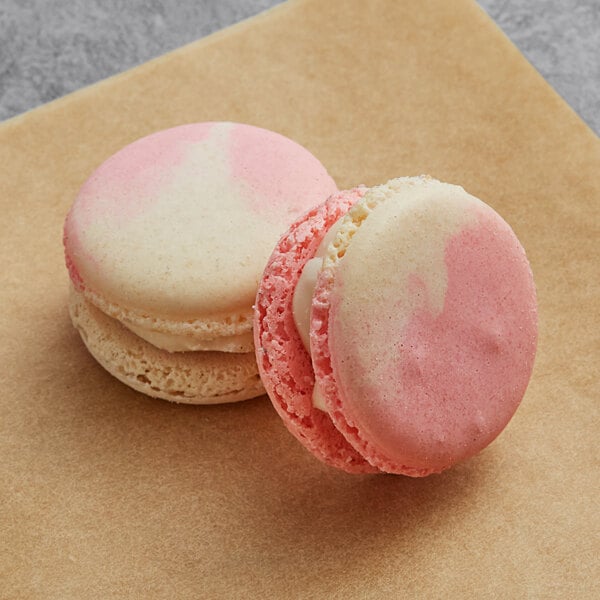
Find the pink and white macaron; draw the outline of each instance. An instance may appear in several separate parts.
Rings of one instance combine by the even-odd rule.
[[[290,431],[320,460],[349,472],[388,472],[420,477],[441,471],[477,453],[493,441],[509,422],[524,395],[532,371],[537,339],[537,309],[534,282],[524,250],[508,224],[490,207],[458,187],[425,176],[394,179],[384,185],[339,192],[298,220],[279,241],[265,269],[256,300],[254,334],[259,371],[270,398]]]
[[[149,395],[179,402],[196,403],[232,402],[263,394],[254,357],[252,329],[252,307],[261,274],[274,244],[292,221],[316,204],[323,202],[337,187],[320,162],[307,149],[279,134],[249,125],[213,122],[184,125],[149,135],[123,148],[103,163],[83,185],[67,217],[64,229],[65,256],[73,287],[70,303],[71,317],[91,353],[111,373],[130,386]]]

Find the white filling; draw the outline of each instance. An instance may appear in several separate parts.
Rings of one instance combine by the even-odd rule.
[[[141,338],[147,341],[156,347],[171,352],[194,351],[249,352],[248,348],[252,346],[253,335],[251,331],[240,334],[216,338],[209,340],[199,339],[193,336],[182,334],[164,333],[140,326],[127,323],[123,323],[126,327]]]
[[[319,274],[323,266],[323,259],[329,245],[334,239],[341,223],[341,218],[331,227],[323,239],[316,252],[314,258],[310,259],[305,265],[295,288],[292,303],[293,319],[306,351],[310,354],[310,313],[313,296]],[[323,411],[327,411],[322,394],[315,381],[312,397],[313,406]]]
[[[310,353],[310,314],[312,299],[316,285],[317,279],[323,265],[323,261],[322,257],[316,257],[309,260],[304,267],[295,289],[292,302],[293,316],[295,324],[306,351]]]

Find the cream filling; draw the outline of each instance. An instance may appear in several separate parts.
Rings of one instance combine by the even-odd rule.
[[[292,299],[292,310],[294,322],[306,351],[310,354],[310,315],[312,300],[318,277],[323,267],[323,259],[326,254],[328,246],[334,239],[340,226],[342,219],[339,219],[329,230],[316,251],[315,256],[306,263],[298,280]],[[312,397],[312,402],[314,407],[327,412],[323,395],[315,381]]]
[[[253,343],[253,336],[252,331],[229,336],[225,336],[207,340],[198,338],[188,334],[177,334],[160,332],[138,325],[134,325],[127,323],[123,323],[128,329],[141,338],[158,348],[171,352],[196,351],[209,351],[236,352],[238,353],[251,351]]]

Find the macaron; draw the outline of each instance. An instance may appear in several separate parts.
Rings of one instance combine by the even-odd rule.
[[[254,332],[258,366],[266,390],[274,406],[292,434],[321,461],[352,473],[385,472],[418,477],[440,472],[478,453],[493,441],[507,425],[522,400],[532,372],[537,340],[537,304],[533,277],[525,252],[511,228],[492,208],[460,187],[423,176],[394,179],[382,185],[339,192],[297,220],[278,242],[265,268],[255,303]]]
[[[71,318],[90,352],[104,368],[127,385],[151,396],[179,402],[203,404],[244,400],[264,393],[254,357],[252,328],[253,304],[260,277],[274,244],[292,222],[338,189],[319,160],[299,144],[275,132],[248,125],[223,122],[187,124],[151,134],[124,147],[98,167],[80,189],[63,225],[65,257],[72,285],[69,303]]]

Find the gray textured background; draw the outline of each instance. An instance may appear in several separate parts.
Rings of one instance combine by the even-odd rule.
[[[8,118],[113,74],[117,73],[278,4],[280,0],[0,0],[0,120]],[[600,0],[478,0],[483,7],[549,82],[596,132],[600,132]]]

